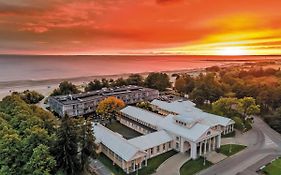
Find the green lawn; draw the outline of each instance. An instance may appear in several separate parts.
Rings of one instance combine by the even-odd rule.
[[[111,130],[115,132],[117,132],[123,136],[124,138],[129,139],[137,137],[143,135],[130,128],[125,126],[126,125],[123,125],[120,123],[116,121],[111,122],[113,123],[107,125],[107,127]]]
[[[110,170],[111,170],[114,175],[126,175],[126,174],[121,168],[116,165],[113,165],[111,160],[106,156],[102,153],[98,156],[98,159]]]
[[[218,152],[223,154],[227,156],[230,156],[235,154],[246,148],[246,146],[242,145],[232,144],[228,144],[226,145],[222,145],[218,151]]]
[[[281,173],[281,158],[277,159],[270,164],[266,166],[263,170],[264,173],[268,175],[280,175]]]
[[[212,163],[206,160],[206,162],[205,166],[203,165],[204,161],[205,160],[201,157],[195,160],[190,160],[185,163],[180,169],[180,175],[193,175],[204,169],[205,169],[211,166],[212,164]]]
[[[176,154],[177,152],[173,150],[168,152],[167,152],[158,156],[152,158],[148,160],[148,166],[144,168],[139,171],[139,175],[144,175],[153,174],[160,165],[166,160],[170,157]]]
[[[170,151],[155,157],[148,160],[148,166],[143,168],[140,170],[138,172],[139,175],[146,175],[153,174],[160,165],[166,160],[170,157],[176,154],[178,152],[171,150],[173,151]],[[126,173],[119,167],[115,165],[115,166],[112,165],[112,161],[103,154],[101,154],[98,159],[107,167],[116,175],[125,175]],[[134,175],[137,173],[132,173],[132,175]]]

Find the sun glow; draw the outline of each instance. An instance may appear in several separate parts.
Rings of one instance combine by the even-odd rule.
[[[244,55],[248,54],[245,52],[247,51],[241,48],[235,47],[226,47],[228,48],[223,48],[217,51],[219,52],[216,54],[221,55]]]

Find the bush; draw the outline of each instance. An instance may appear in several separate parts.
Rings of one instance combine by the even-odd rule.
[[[15,92],[12,94],[19,95],[21,99],[25,101],[26,103],[31,104],[36,104],[42,100],[43,98],[44,100],[44,96],[41,94],[35,91],[33,91],[25,90],[25,91],[20,93],[16,92]]]
[[[247,131],[251,129],[252,129],[252,123],[250,119],[248,119],[244,122],[245,126],[245,131]]]
[[[244,129],[244,124],[243,120],[239,117],[238,118],[237,116],[232,118],[235,122],[235,128],[241,131],[245,130]]]

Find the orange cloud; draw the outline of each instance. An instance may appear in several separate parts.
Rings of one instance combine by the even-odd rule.
[[[149,0],[138,1],[126,0],[83,0],[79,1],[73,0],[36,0],[38,1],[28,0],[24,2],[20,0],[6,1],[0,1],[0,53],[59,53],[63,54],[76,53],[158,53],[203,54],[216,54],[218,50],[231,47],[248,50],[247,54],[261,53],[266,54],[279,54],[281,31],[281,17],[280,13],[281,1],[271,0],[266,1],[260,0],[238,0],[234,1],[222,0],[157,0],[153,1]],[[35,43],[38,41],[45,44]]]

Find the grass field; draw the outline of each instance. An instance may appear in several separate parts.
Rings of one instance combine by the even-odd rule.
[[[176,154],[178,152],[171,150],[173,151],[170,151],[155,157],[148,160],[148,166],[143,168],[140,170],[138,172],[139,175],[146,175],[153,174],[160,165],[166,160],[170,157]],[[120,167],[112,165],[112,161],[103,154],[101,154],[98,159],[116,175],[124,175],[126,174]],[[133,173],[130,175],[134,175],[137,173]]]
[[[190,160],[185,163],[180,169],[180,175],[193,175],[204,169],[205,169],[211,166],[212,164],[212,163],[206,160],[205,165],[205,166],[203,165],[204,161],[205,160],[201,157],[195,160]]]
[[[232,144],[228,144],[226,145],[222,145],[218,151],[218,152],[223,154],[227,156],[230,156],[235,154],[241,151],[247,147],[243,145]]]
[[[128,139],[134,138],[143,135],[139,133],[128,127],[127,127],[116,121],[111,122],[113,123],[107,125],[107,127],[111,130],[120,134],[125,138]]]
[[[268,175],[280,175],[281,173],[281,158],[277,159],[270,164],[266,166],[263,170],[264,173]]]

